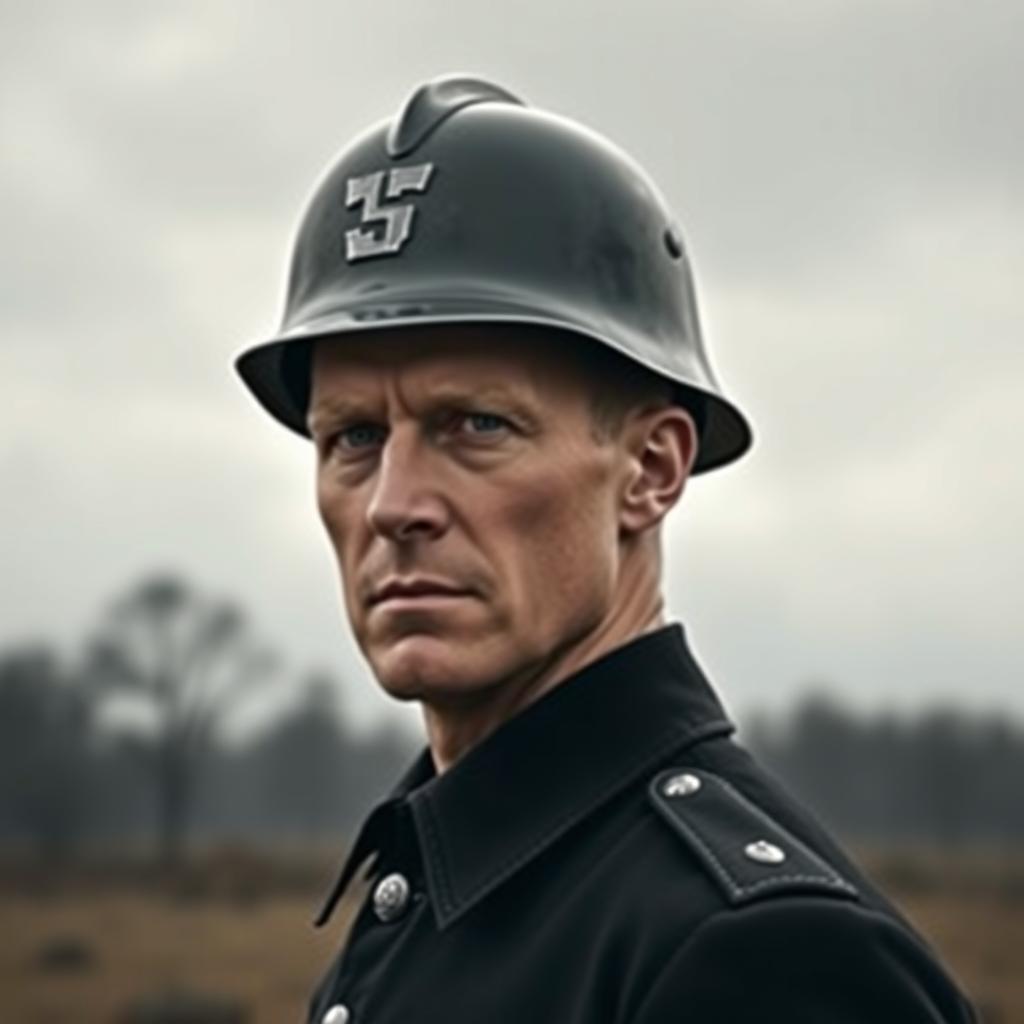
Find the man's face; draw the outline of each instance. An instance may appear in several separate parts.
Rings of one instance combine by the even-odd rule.
[[[541,332],[459,325],[405,330],[318,343],[313,354],[310,418],[317,454],[317,501],[341,569],[346,606],[355,637],[382,687],[395,697],[436,702],[465,699],[534,669],[595,627],[612,602],[618,555],[618,500],[627,458],[618,443],[597,441],[592,432],[585,378],[578,364]]]

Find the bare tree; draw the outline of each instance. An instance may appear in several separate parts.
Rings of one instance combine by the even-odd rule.
[[[155,789],[159,847],[165,863],[176,863],[180,858],[195,797],[198,767],[228,715],[254,694],[277,666],[277,658],[264,646],[252,641],[242,611],[232,603],[204,598],[169,573],[150,576],[112,603],[99,630],[87,645],[84,674],[102,698],[132,703],[144,714],[149,728],[137,745],[139,761],[151,773]]]

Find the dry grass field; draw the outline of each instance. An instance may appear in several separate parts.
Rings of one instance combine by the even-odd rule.
[[[302,1023],[311,987],[329,962],[338,943],[341,914],[323,931],[311,927],[312,916],[335,871],[334,857],[269,857],[238,848],[209,852],[185,869],[169,875],[130,861],[52,870],[13,857],[0,862],[0,1023],[5,1024],[119,1024],[151,1019],[138,1014],[140,1000],[174,993],[213,997],[237,1007],[239,1014],[222,1018],[254,1024]],[[860,859],[936,946],[992,1024],[1024,1024],[1024,854],[942,856],[926,852],[862,850]]]

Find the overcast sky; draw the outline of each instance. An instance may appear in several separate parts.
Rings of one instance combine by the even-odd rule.
[[[314,509],[312,447],[261,413],[230,368],[234,354],[277,328],[290,242],[305,199],[327,164],[357,130],[395,111],[416,85],[443,72],[476,71],[543,107],[576,118],[622,145],[650,171],[678,215],[691,254],[707,343],[719,378],[754,423],[755,446],[741,462],[691,481],[669,527],[667,595],[697,654],[733,711],[781,708],[816,681],[858,708],[916,711],[937,701],[1024,716],[1024,582],[1020,525],[1024,518],[1024,124],[1024,3],[905,0],[673,0],[667,3],[542,0],[497,6],[459,0],[367,2],[4,3],[0,31],[0,313],[1,645],[48,636],[72,653],[106,603],[152,568],[178,569],[201,591],[238,598],[297,673],[320,666],[344,679],[342,699],[356,721],[419,723],[415,707],[394,708],[377,690],[348,637],[332,555]]]

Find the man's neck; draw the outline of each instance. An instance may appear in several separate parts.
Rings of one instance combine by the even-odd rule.
[[[486,702],[464,707],[422,705],[426,732],[437,774],[441,774],[454,764],[463,754],[516,714],[587,665],[641,635],[665,625],[662,596],[656,591],[653,599],[623,608],[621,613],[603,621],[592,631],[531,671],[530,675],[493,689],[494,696]]]

